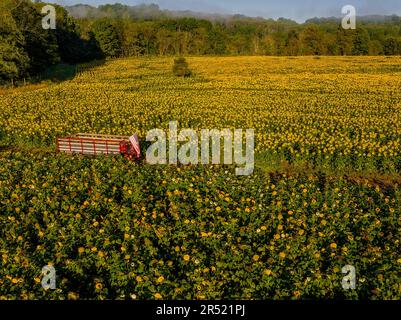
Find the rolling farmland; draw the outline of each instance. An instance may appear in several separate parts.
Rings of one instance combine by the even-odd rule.
[[[78,73],[72,80],[46,86],[0,91],[0,248],[2,263],[0,270],[0,298],[43,299],[275,299],[306,298],[401,299],[401,193],[399,189],[401,166],[401,57],[191,57],[187,59],[194,76],[179,79],[171,73],[172,57],[148,57],[111,60]],[[146,147],[146,133],[153,128],[167,129],[170,121],[178,121],[179,127],[200,130],[206,128],[254,128],[256,168],[251,176],[235,176],[230,166],[206,165],[175,166],[149,165],[144,160],[133,162],[121,157],[91,157],[55,153],[56,137],[83,132],[123,135],[138,133],[142,146]],[[40,284],[42,267],[48,263],[56,267],[58,279],[57,290],[44,291]],[[354,265],[358,274],[356,290],[345,291],[341,286],[342,268],[346,265]]]

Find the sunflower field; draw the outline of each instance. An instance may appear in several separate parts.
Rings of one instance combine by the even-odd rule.
[[[174,59],[167,56],[111,60],[78,73],[74,79],[60,83],[0,92],[0,299],[364,299],[401,299],[401,177],[401,57],[187,57],[192,76],[178,79],[170,72]],[[142,143],[151,128],[167,129],[169,122],[177,120],[180,128],[205,129],[255,129],[255,147],[256,167],[253,175],[238,177],[231,166],[174,166],[148,165],[144,160],[132,162],[122,157],[93,157],[64,155],[55,152],[56,137],[82,132],[129,135],[137,132]],[[42,289],[42,266],[54,266],[57,275],[56,289]],[[355,290],[344,290],[342,267],[353,265],[356,271]]]

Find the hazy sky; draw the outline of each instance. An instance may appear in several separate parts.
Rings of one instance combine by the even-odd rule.
[[[189,9],[189,10],[213,13],[227,13],[232,14],[239,13],[251,16],[261,16],[269,18],[276,18],[281,17],[290,18],[299,21],[314,17],[341,16],[341,7],[348,4],[356,6],[357,11],[357,15],[382,14],[390,15],[395,14],[401,15],[401,0],[299,0],[53,0],[52,2],[68,5],[80,3],[95,5],[118,2],[130,5],[136,5],[142,3],[154,3],[159,5],[162,9],[183,10]]]

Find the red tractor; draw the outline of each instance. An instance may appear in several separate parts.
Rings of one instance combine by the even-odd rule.
[[[111,155],[120,154],[132,160],[138,160],[141,154],[140,149],[138,136],[136,134],[132,136],[119,136],[113,135],[91,134],[86,134],[80,133],[69,137],[57,138],[57,151],[71,154],[76,153],[90,155],[98,155],[102,154]]]

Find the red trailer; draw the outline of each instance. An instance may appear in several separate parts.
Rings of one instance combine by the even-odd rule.
[[[57,138],[57,151],[71,154],[76,153],[90,155],[99,155],[103,154],[108,155],[113,155],[120,154],[128,158],[138,160],[140,157],[140,149],[138,137],[136,134],[132,136],[105,135],[101,134],[90,134],[80,133],[75,135],[67,137],[61,137]]]

